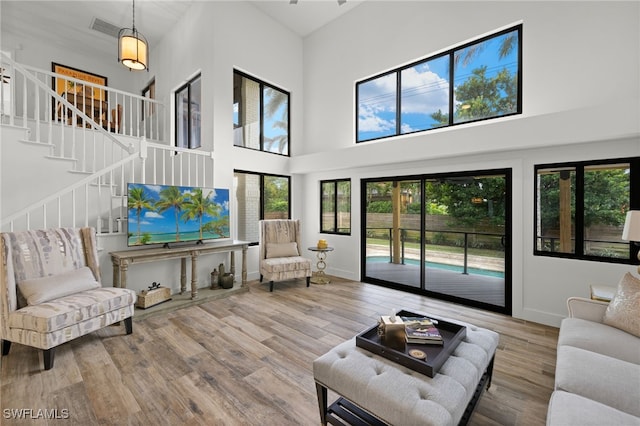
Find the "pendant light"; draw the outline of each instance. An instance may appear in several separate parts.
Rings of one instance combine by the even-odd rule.
[[[135,0],[133,0],[133,15],[132,28],[124,28],[119,31],[118,38],[118,61],[131,70],[148,70],[148,44],[146,39],[142,34],[138,32],[135,26]]]

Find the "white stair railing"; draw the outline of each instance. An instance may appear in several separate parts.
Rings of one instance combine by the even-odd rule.
[[[214,187],[214,159],[211,152],[197,151],[151,143],[143,139],[140,144],[140,151],[130,155],[66,188],[3,219],[1,225],[2,231],[12,232],[16,230],[41,229],[49,227],[63,227],[94,226],[99,234],[116,233],[124,233],[127,216],[127,183],[140,183],[163,184],[186,186]]]
[[[5,55],[0,55],[0,81],[8,82],[0,85],[0,98],[2,102],[2,123],[30,128],[30,141],[48,144],[53,147],[54,156],[76,160],[75,170],[87,173],[102,169],[133,152],[131,140],[123,137],[145,138],[149,140],[160,140],[162,136],[162,123],[164,119],[164,106],[155,100],[71,77],[19,64]],[[52,89],[54,80],[56,86],[62,93]]]

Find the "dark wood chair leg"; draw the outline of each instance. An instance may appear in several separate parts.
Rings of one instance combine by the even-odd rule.
[[[274,282],[272,281],[270,281],[270,292],[274,291],[273,290],[273,286]]]
[[[54,362],[54,348],[49,348],[51,349],[43,350],[44,365],[44,369],[46,370],[50,370],[53,366]]]
[[[261,273],[260,276],[259,282],[262,283],[263,279],[263,275]]]
[[[132,323],[133,317],[129,317],[124,320],[126,332],[127,335],[132,334],[133,322]]]
[[[11,345],[12,341],[2,340],[2,356],[4,356],[8,355],[10,350]]]
[[[306,277],[306,286],[309,287],[310,285],[310,277]]]
[[[321,425],[327,425],[327,388],[323,386],[316,382],[316,387],[318,402],[319,409],[320,413]]]

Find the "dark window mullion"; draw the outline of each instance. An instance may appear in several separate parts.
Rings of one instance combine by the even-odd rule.
[[[397,70],[396,75],[396,136],[401,134],[401,77],[401,72]]]
[[[640,210],[640,157],[629,161],[630,171],[629,191],[630,197],[629,210]],[[629,242],[629,252],[632,262],[640,258],[640,245],[633,242]]]
[[[454,70],[455,50],[449,53],[449,104],[448,121],[448,125],[452,127],[454,120],[454,76]]]
[[[584,205],[585,199],[585,175],[584,177],[585,169],[584,165],[576,165],[575,202],[575,255],[584,256],[584,248],[585,234],[586,230],[584,226],[584,215],[587,207]]]
[[[426,190],[426,186],[427,178],[422,176],[421,180],[420,215],[421,215],[420,226],[420,265],[423,265],[420,269],[420,287],[422,290],[426,290],[426,268],[424,265],[426,265],[426,225],[425,221],[426,215],[426,206],[425,206],[427,197]]]
[[[264,192],[264,188],[265,178],[264,174],[259,174],[260,181],[259,186],[260,198],[259,205],[260,209],[259,216],[262,221],[264,218],[265,207],[264,206],[265,201]]]
[[[341,181],[336,181],[333,183],[334,187],[334,221],[333,226],[334,232],[338,233],[339,232],[338,225],[338,190],[339,182]]]
[[[191,82],[190,82],[188,83],[187,84],[187,108],[186,112],[187,116],[186,124],[187,130],[187,139],[186,144],[187,148],[192,149],[191,142],[191,87]]]
[[[261,83],[259,83],[259,106],[260,128],[260,137],[259,135],[260,143],[260,151],[264,151],[264,85]]]

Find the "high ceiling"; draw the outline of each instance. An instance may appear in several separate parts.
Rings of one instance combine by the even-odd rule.
[[[114,42],[112,37],[92,29],[95,18],[110,24],[115,28],[131,27],[132,13],[132,2],[128,0],[102,1],[51,1],[0,0],[1,32],[14,33],[26,38],[36,40],[47,40],[78,52],[113,51]],[[297,4],[289,4],[289,0],[259,0],[248,2],[287,27],[300,36],[304,37],[360,4],[364,0],[350,0],[340,6],[336,0],[299,0]],[[151,46],[156,45],[164,34],[166,29],[175,25],[192,4],[197,1],[220,1],[216,0],[137,0],[135,4],[135,21],[137,29],[147,38]]]

